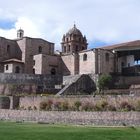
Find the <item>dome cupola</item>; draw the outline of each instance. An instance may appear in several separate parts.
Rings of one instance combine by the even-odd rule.
[[[80,30],[76,28],[76,25],[74,24],[73,28],[72,28],[66,33],[66,37],[68,35],[77,35],[82,36],[82,34]]]

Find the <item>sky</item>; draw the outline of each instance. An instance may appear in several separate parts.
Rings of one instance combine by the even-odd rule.
[[[81,30],[81,31],[87,38],[89,46],[89,49],[92,48],[110,45],[129,41],[138,40],[140,39],[140,0],[20,0],[22,1],[16,0],[0,0],[0,36],[2,36],[11,39],[16,39],[16,31],[20,28],[24,29],[25,36],[38,38],[42,38],[50,42],[55,43],[55,48],[60,50],[61,46],[60,44],[62,39],[63,34],[65,34],[69,29],[73,27],[75,22],[77,28]]]

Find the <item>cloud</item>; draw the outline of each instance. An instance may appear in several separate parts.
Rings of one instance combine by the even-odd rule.
[[[25,36],[36,37],[40,37],[52,42],[56,43],[56,49],[59,49],[62,36],[73,26],[74,20],[77,26],[87,38],[89,43],[97,42],[99,40],[104,43],[96,43],[99,44],[105,44],[118,43],[133,40],[140,39],[140,7],[139,9],[140,4],[140,0],[106,0],[108,1],[102,0],[59,0],[42,0],[38,1],[32,0],[24,0],[20,1],[16,0],[8,1],[6,0],[1,2],[0,11],[0,23],[4,20],[14,21],[14,25],[9,29],[5,29],[0,26],[0,36],[4,36],[10,38],[16,38],[16,30],[21,27],[25,32]],[[92,47],[92,43],[88,46]]]

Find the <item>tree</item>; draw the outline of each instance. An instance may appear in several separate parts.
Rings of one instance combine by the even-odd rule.
[[[109,88],[112,81],[112,76],[108,74],[103,74],[99,77],[98,82],[98,84],[97,84],[99,91],[100,94],[101,90],[104,95],[104,90]]]

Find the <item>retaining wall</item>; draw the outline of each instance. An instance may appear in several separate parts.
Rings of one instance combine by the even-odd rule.
[[[127,125],[132,126],[130,125],[140,126],[140,112],[66,112],[68,111],[63,112],[51,111],[47,112],[43,111],[32,111],[22,110],[24,111],[18,110],[5,110],[1,109],[0,112],[0,120],[7,120],[20,122],[25,121],[30,121],[43,123],[56,124],[62,123],[65,124],[72,124],[79,125],[77,124],[86,125],[95,125],[114,126],[118,126]]]
[[[138,99],[140,99],[140,95],[135,96],[123,95],[110,96],[104,95],[106,96],[94,96],[96,97],[90,96],[67,96],[69,97],[62,96],[58,97],[44,96],[33,96],[29,97],[31,96],[20,97],[19,106],[28,109],[28,107],[32,107],[33,108],[34,106],[38,108],[39,108],[40,102],[45,101],[47,101],[49,99],[53,101],[63,101],[65,100],[69,102],[81,101],[86,103],[89,102],[94,104],[97,101],[103,100],[104,99],[108,101],[109,102],[115,103],[121,101],[128,101],[126,102],[134,101],[134,102]]]
[[[8,95],[23,94],[43,93],[43,92],[56,94],[59,90],[55,89],[55,85],[58,85],[62,83],[62,76],[60,75],[54,75],[56,76],[48,75],[43,75],[25,74],[16,74],[0,73],[0,94],[3,95]]]

